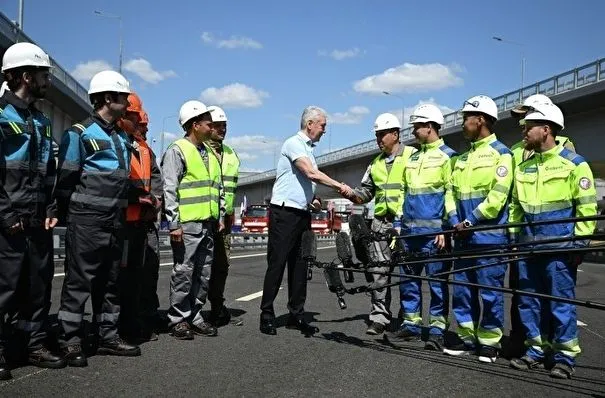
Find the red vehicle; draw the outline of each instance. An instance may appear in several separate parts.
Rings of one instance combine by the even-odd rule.
[[[341,215],[337,214],[333,209],[329,210],[321,210],[320,212],[316,212],[311,213],[312,218],[311,223],[311,227],[313,231],[317,234],[326,234],[337,233],[341,231],[342,227],[342,219]]]
[[[269,205],[252,205],[248,206],[242,218],[241,223],[241,232],[246,233],[267,233],[269,224]]]

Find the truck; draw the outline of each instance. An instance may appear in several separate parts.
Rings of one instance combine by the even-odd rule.
[[[311,212],[311,228],[316,234],[323,235],[341,232],[342,226],[342,219],[340,215],[332,208],[329,210],[325,209],[318,212]]]
[[[241,233],[267,233],[269,225],[269,205],[263,204],[257,205],[251,205],[247,207],[241,219]]]

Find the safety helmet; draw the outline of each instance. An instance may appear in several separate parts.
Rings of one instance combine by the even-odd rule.
[[[22,42],[14,44],[8,48],[4,54],[2,64],[2,72],[12,69],[27,66],[45,68],[51,68],[51,64],[49,56],[39,47],[31,43]]]
[[[464,105],[461,111],[462,113],[469,112],[479,112],[490,116],[496,120],[498,120],[498,111],[496,103],[489,97],[484,95],[478,95],[470,98],[464,102]]]
[[[422,104],[415,108],[412,114],[409,119],[409,124],[434,122],[440,126],[444,125],[444,117],[442,113],[438,107],[432,104]]]
[[[208,111],[211,112],[211,116],[212,122],[226,122],[228,121],[226,115],[226,114],[223,109],[217,106],[211,105],[213,106],[208,106]]]
[[[524,118],[525,121],[529,121],[533,120],[540,121],[549,121],[553,123],[558,125],[563,131],[564,127],[564,117],[562,112],[559,107],[551,102],[545,102],[536,104],[528,109],[527,113]]]
[[[181,107],[179,113],[179,122],[181,126],[184,126],[188,121],[209,111],[205,104],[199,101],[195,100],[191,100],[184,103]]]
[[[128,96],[128,100],[129,104],[126,110],[128,112],[134,112],[141,113],[143,108],[142,106],[142,102],[140,98],[136,93],[131,91],[129,95]]]
[[[130,88],[128,80],[124,76],[117,72],[109,70],[99,72],[92,77],[89,87],[88,94],[92,94],[105,92],[130,93]]]
[[[528,109],[536,104],[541,103],[552,103],[552,100],[547,96],[543,94],[535,94],[528,97],[524,100],[523,104],[515,106],[511,111],[511,116],[517,116],[525,114],[528,110]]]
[[[384,113],[377,116],[374,125],[374,130],[375,132],[383,130],[393,129],[394,128],[401,129],[401,124],[398,118],[394,115],[390,113]]]

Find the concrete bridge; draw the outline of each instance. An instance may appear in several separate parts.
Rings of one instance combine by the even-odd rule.
[[[519,90],[494,98],[499,110],[499,120],[495,127],[495,132],[500,140],[510,147],[521,139],[521,132],[509,112],[520,100],[537,93],[548,95],[562,110],[565,116],[566,127],[563,133],[572,139],[578,152],[588,160],[597,178],[598,197],[605,196],[605,170],[605,58],[525,87]],[[319,168],[338,181],[342,181],[352,186],[358,185],[368,164],[379,152],[374,139],[317,157]],[[270,196],[275,176],[275,169],[241,178],[235,203],[241,203],[245,194],[249,203],[261,203]],[[467,150],[468,144],[462,136],[462,119],[458,111],[445,116],[445,123],[440,134],[448,145],[461,153]],[[405,128],[401,134],[401,141],[406,144],[413,144],[415,140],[411,133],[411,128]],[[338,197],[336,193],[320,185],[318,195],[323,198]]]

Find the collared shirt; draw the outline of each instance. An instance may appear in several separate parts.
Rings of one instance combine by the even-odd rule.
[[[304,132],[300,131],[297,134],[287,139],[284,143],[281,149],[281,154],[277,165],[276,178],[273,188],[271,202],[274,205],[290,207],[303,210],[308,209],[308,204],[312,202],[316,187],[316,184],[306,177],[304,173],[297,168],[294,163],[298,159],[302,157],[306,157],[310,160],[313,167],[317,170],[317,166],[313,152],[314,143]]]

